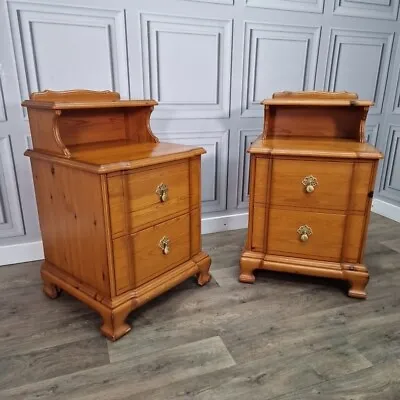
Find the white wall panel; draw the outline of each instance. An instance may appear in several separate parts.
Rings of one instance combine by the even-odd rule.
[[[238,202],[238,208],[247,208],[249,199],[249,182],[250,160],[250,155],[247,151],[253,141],[261,134],[260,130],[240,130],[239,135],[240,141],[239,150],[239,154],[238,195],[237,194]]]
[[[18,186],[14,169],[14,164],[11,146],[10,137],[0,137],[0,238],[5,237],[11,237],[24,235],[24,229],[18,193]]]
[[[1,75],[0,76],[0,122],[3,122],[7,120],[6,110],[4,96],[2,85],[2,82]],[[0,66],[0,74],[1,74],[1,64]]]
[[[245,0],[247,6],[253,7],[257,7],[269,9],[306,12],[317,13],[322,13],[324,8],[324,0]]]
[[[312,90],[315,86],[316,71],[320,34],[320,27],[283,26],[264,24],[258,24],[246,22],[245,29],[244,62],[242,81],[242,117],[262,117],[262,108],[259,102],[267,97],[271,96],[273,92],[284,90]]]
[[[386,161],[385,176],[383,182],[382,192],[389,198],[395,200],[399,199],[400,193],[400,125],[390,125],[389,129],[387,145],[386,152]]]
[[[378,18],[390,20],[395,20],[397,19],[399,4],[399,0],[334,0],[334,14],[347,16],[371,18]]]
[[[360,98],[369,99],[375,101],[375,106],[371,107],[370,114],[380,114],[382,110],[392,45],[393,39],[393,34],[389,33],[336,29],[332,29],[331,32],[328,54],[328,60],[325,78],[325,89],[332,91],[340,91],[344,90],[357,92]]]
[[[208,3],[221,4],[232,5],[234,4],[234,0],[184,0],[186,1],[190,1],[199,2]]]
[[[83,88],[97,90],[112,89],[120,92],[122,97],[129,97],[129,85],[125,36],[125,22],[123,10],[119,11],[30,3],[12,2],[9,7],[11,26],[19,80],[21,101],[28,98],[30,93],[47,89],[60,90]]]
[[[203,19],[174,16],[166,16],[151,14],[141,14],[141,21],[143,56],[144,89],[145,97],[158,100],[159,104],[154,113],[154,118],[229,118],[232,24],[230,20]]]
[[[369,125],[367,124],[365,131],[365,137],[367,142],[374,146],[378,145],[377,144],[378,132],[379,128],[379,124],[373,125]]]

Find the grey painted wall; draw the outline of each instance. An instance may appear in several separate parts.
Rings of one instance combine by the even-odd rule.
[[[262,129],[262,109],[258,102],[278,90],[346,90],[358,92],[361,98],[375,100],[367,121],[368,140],[385,152],[385,159],[380,165],[376,197],[400,206],[400,53],[399,44],[400,24],[398,20],[399,0],[117,0],[111,2],[104,0],[8,1],[0,0],[0,125],[0,251],[6,251],[12,244],[40,241],[29,161],[23,154],[30,142],[27,118],[20,104],[33,90],[82,88],[118,90],[124,98],[155,98],[161,103],[153,114],[152,127],[161,140],[203,145],[208,152],[203,159],[203,214],[216,230],[224,227],[211,222],[223,216],[234,219],[246,210],[249,162],[245,150]],[[25,259],[34,258],[34,253],[28,245],[20,248],[25,252]]]

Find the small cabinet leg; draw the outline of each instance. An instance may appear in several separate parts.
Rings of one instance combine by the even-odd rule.
[[[254,283],[255,281],[254,270],[260,267],[260,260],[246,257],[242,256],[240,260],[240,272],[239,281],[245,283]]]
[[[368,283],[369,279],[369,275],[366,273],[348,273],[347,272],[346,277],[350,285],[350,287],[348,291],[348,296],[350,297],[364,299],[367,297],[366,291],[366,287]]]
[[[199,273],[197,275],[197,282],[200,286],[204,286],[206,284],[211,280],[211,276],[209,272],[210,267],[211,263],[211,258],[208,256],[203,259],[197,263],[199,269]]]
[[[113,310],[106,308],[100,311],[100,313],[103,319],[103,324],[100,329],[103,335],[112,341],[116,341],[118,339],[123,336],[131,330],[131,326],[124,321],[133,309],[129,301],[127,304],[124,304]]]
[[[57,286],[50,282],[44,281],[43,284],[43,291],[46,295],[48,297],[51,299],[55,299],[59,297],[61,293],[61,289],[57,287]]]

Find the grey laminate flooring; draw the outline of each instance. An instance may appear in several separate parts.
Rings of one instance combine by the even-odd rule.
[[[203,237],[203,248],[211,254],[213,280],[201,289],[192,278],[131,314],[128,321],[134,325],[129,334],[113,344],[99,334],[100,317],[81,303],[65,294],[53,301],[42,295],[38,262],[0,268],[0,399],[94,399],[151,399],[226,399],[323,400],[400,399],[400,225],[382,217],[372,215],[365,260],[370,270],[369,297],[366,301],[347,298],[344,282],[260,271],[254,286],[237,282],[239,257],[246,230],[207,235]]]

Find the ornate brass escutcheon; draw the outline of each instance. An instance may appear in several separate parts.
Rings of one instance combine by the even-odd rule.
[[[168,187],[166,184],[162,183],[157,186],[156,193],[159,197],[161,202],[166,202],[168,199]]]
[[[167,236],[163,236],[159,243],[159,246],[162,250],[163,254],[167,255],[170,251],[170,240]]]
[[[312,175],[308,175],[310,176],[306,176],[302,181],[302,183],[305,187],[307,193],[311,193],[314,192],[315,188],[318,184],[317,178],[316,178]]]
[[[303,242],[304,242],[308,241],[309,237],[309,236],[313,234],[311,227],[310,227],[307,225],[303,225],[298,228],[297,232],[300,236],[300,240]]]

